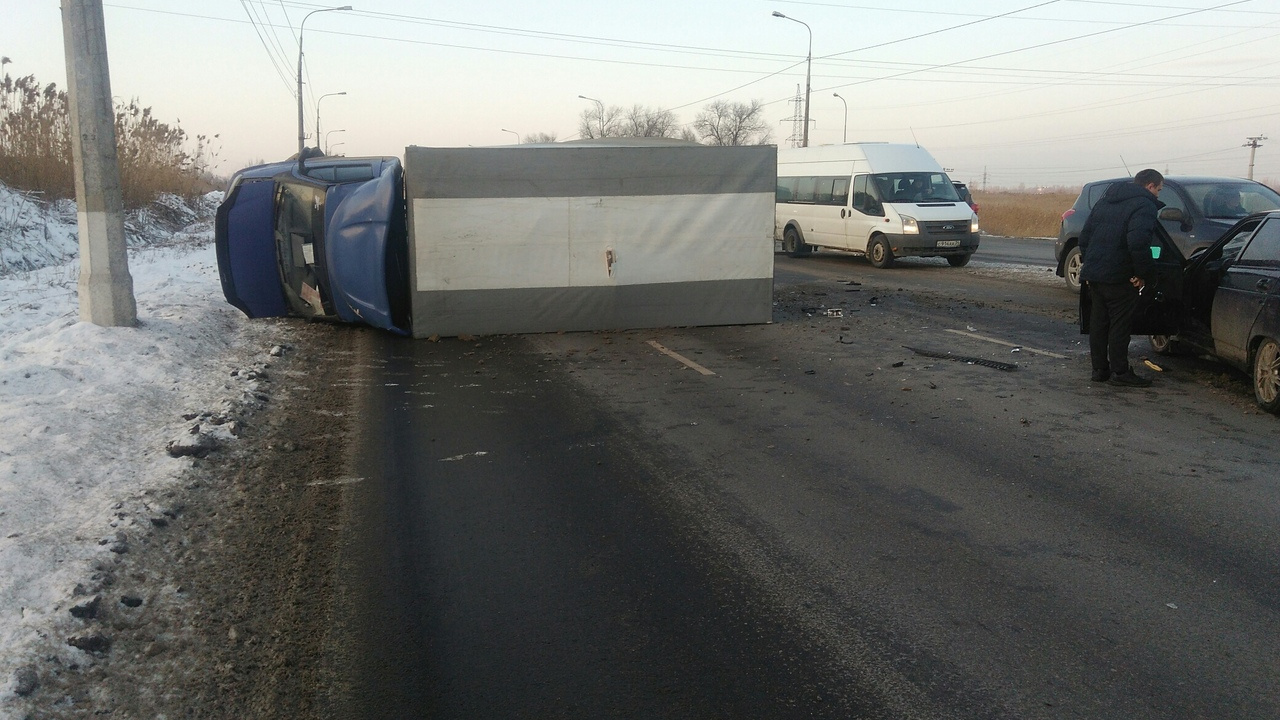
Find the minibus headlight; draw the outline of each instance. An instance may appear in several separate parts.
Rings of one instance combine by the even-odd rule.
[[[979,218],[976,213],[971,216],[970,229],[970,233],[979,233]]]
[[[901,215],[902,225],[902,230],[903,234],[910,234],[915,235],[919,234],[919,227],[916,219],[910,216],[905,215]]]

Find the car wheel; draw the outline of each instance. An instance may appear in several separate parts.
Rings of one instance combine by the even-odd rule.
[[[1280,415],[1280,346],[1275,339],[1265,338],[1254,353],[1253,372],[1255,397],[1259,406],[1268,412]]]
[[[951,267],[963,267],[968,264],[973,254],[965,254],[963,255],[953,255],[946,258]]]
[[[884,237],[878,235],[873,237],[867,251],[867,256],[872,265],[877,268],[884,269],[892,267],[894,261],[894,257],[892,251]]]
[[[1068,252],[1064,262],[1064,279],[1069,289],[1076,293],[1080,293],[1080,275],[1082,263],[1081,251],[1078,247],[1074,247]]]
[[[1151,348],[1154,352],[1161,355],[1175,355],[1180,353],[1182,349],[1181,343],[1170,336],[1166,335],[1152,335],[1148,337]]]
[[[798,232],[794,227],[789,227],[784,231],[783,249],[790,257],[801,257],[809,254],[811,249],[807,244],[802,241]]]

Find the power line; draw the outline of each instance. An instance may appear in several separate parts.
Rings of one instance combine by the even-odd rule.
[[[241,4],[249,18],[249,22],[253,27],[260,41],[267,52],[273,66],[288,90],[291,96],[296,95],[293,89],[290,85],[287,78],[281,70],[278,64],[275,56],[262,34],[259,30],[246,0],[241,0]]]

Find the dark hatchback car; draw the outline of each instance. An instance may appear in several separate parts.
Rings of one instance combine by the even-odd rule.
[[[1212,244],[1239,219],[1251,213],[1263,212],[1280,208],[1280,194],[1263,184],[1247,179],[1215,177],[1166,176],[1159,199],[1164,205],[1159,214],[1160,222],[1185,258]],[[1078,239],[1092,208],[1111,185],[1117,182],[1129,182],[1131,178],[1115,178],[1086,184],[1071,208],[1062,215],[1058,239],[1055,246],[1056,270],[1073,292],[1080,292],[1079,275],[1081,262]]]
[[[1149,335],[1153,350],[1164,355],[1190,351],[1209,355],[1251,374],[1257,404],[1268,412],[1280,414],[1280,211],[1250,215],[1236,223],[1214,243],[1186,261],[1164,228],[1157,228],[1159,254],[1157,278],[1142,292],[1133,330],[1134,335]],[[1089,297],[1087,285],[1081,295],[1081,313],[1087,313]]]
[[[402,175],[397,157],[358,158],[337,157],[308,159],[302,175],[295,160],[242,169],[233,178],[216,216],[215,241],[221,283],[227,301],[252,318],[288,316],[366,324],[406,335],[409,329],[407,244],[404,224]]]
[[[958,181],[953,181],[953,184],[960,199],[970,206],[975,215],[979,210],[979,206],[974,200],[972,195],[966,184]]]

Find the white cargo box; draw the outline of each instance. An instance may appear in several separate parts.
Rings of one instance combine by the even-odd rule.
[[[406,148],[404,168],[408,216],[413,325],[414,337],[760,323],[771,321],[776,170],[775,146],[711,147],[673,141],[651,142],[623,140],[488,148]]]

